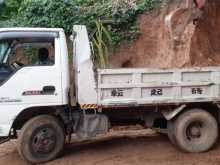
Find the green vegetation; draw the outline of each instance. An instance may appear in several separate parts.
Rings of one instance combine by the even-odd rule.
[[[108,49],[110,45],[106,45],[109,44],[111,44],[112,40],[110,35],[106,28],[105,28],[101,22],[97,21],[95,22],[97,31],[96,32],[93,38],[92,42],[95,49],[94,51],[95,55],[94,56],[95,60],[100,67],[102,68],[106,68],[108,64],[108,57],[109,53]]]
[[[20,7],[20,5],[22,2],[22,0],[0,0],[0,26],[10,26],[13,24],[10,24],[10,19],[11,19],[13,15],[17,15],[18,11]]]
[[[49,27],[61,27],[65,29],[66,33],[71,33],[73,24],[85,24],[88,28],[91,33],[96,27],[94,22],[98,20],[101,21],[111,34],[113,43],[116,44],[123,40],[132,40],[136,38],[138,33],[138,28],[136,25],[136,19],[138,14],[151,9],[158,3],[161,1],[159,0],[5,0],[5,9],[0,10],[0,18],[2,26],[16,26]],[[2,20],[5,20],[3,24]]]
[[[40,27],[60,27],[64,28],[67,34],[71,34],[72,30],[72,26],[75,24],[82,24],[86,25],[91,35],[90,38],[93,38],[95,35],[94,45],[98,53],[100,52],[95,41],[100,41],[97,36],[102,37],[100,34],[99,28],[109,33],[107,36],[111,36],[111,44],[109,39],[104,39],[102,43],[103,52],[107,53],[106,49],[104,45],[112,45],[114,46],[120,44],[121,41],[132,41],[136,39],[139,33],[139,29],[136,23],[137,15],[144,12],[153,9],[156,4],[160,3],[161,0],[6,0],[3,6],[0,7],[0,27],[7,26],[17,26]],[[108,56],[102,54],[99,56],[105,58]],[[105,38],[107,33],[102,33],[105,34]]]

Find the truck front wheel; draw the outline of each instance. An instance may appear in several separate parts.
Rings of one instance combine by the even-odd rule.
[[[59,121],[59,120],[52,116],[46,115],[42,115],[34,118],[29,121],[24,125],[18,138],[18,151],[21,157],[25,160],[31,163],[41,163],[46,162],[55,158],[60,153],[63,148],[64,143],[65,139],[64,130]]]
[[[174,125],[174,134],[176,145],[182,150],[186,152],[190,152],[195,153],[208,151],[216,142],[218,137],[218,125],[216,119],[208,112],[204,110],[198,109],[192,109],[192,110],[185,112],[182,114],[175,120]]]

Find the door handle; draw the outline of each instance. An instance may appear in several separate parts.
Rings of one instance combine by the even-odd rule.
[[[55,90],[55,86],[44,86],[43,89],[43,93],[46,94],[53,94],[54,93],[56,89]]]

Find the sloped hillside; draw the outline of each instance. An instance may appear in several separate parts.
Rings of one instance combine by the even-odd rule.
[[[214,0],[208,0],[201,18],[195,25],[193,23],[189,24],[184,33],[179,44],[174,49],[172,45],[164,24],[164,20],[166,15],[177,8],[178,8],[186,4],[181,0],[170,0],[168,1],[163,1],[163,3],[159,9],[156,9],[150,13],[147,13],[140,15],[138,20],[140,28],[141,33],[138,39],[134,43],[130,44],[122,44],[114,55],[112,55],[110,59],[111,67],[117,68],[118,67],[141,67],[164,68],[170,68],[175,67],[179,68],[197,66],[197,67],[206,66],[216,66],[220,64],[220,1]]]

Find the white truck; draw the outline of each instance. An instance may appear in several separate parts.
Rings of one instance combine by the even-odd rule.
[[[147,128],[157,128],[166,131],[172,143],[185,152],[204,152],[213,147],[217,140],[219,132],[218,126],[220,121],[220,67],[215,67],[180,69],[149,69],[145,68],[123,69],[97,69],[91,58],[92,54],[88,34],[85,26],[77,25],[73,27],[73,60],[74,76],[69,69],[69,60],[67,44],[63,29],[37,28],[0,28],[0,135],[2,144],[8,140],[18,138],[18,151],[22,158],[31,163],[42,163],[53,159],[61,152],[65,142],[65,138],[74,134],[80,139],[89,139],[99,134],[107,133],[112,125],[122,124],[140,123]],[[48,55],[54,63],[39,62],[35,63],[37,59],[33,53],[36,49],[46,47],[50,55]],[[45,48],[44,51],[39,51],[38,58],[45,56]]]

